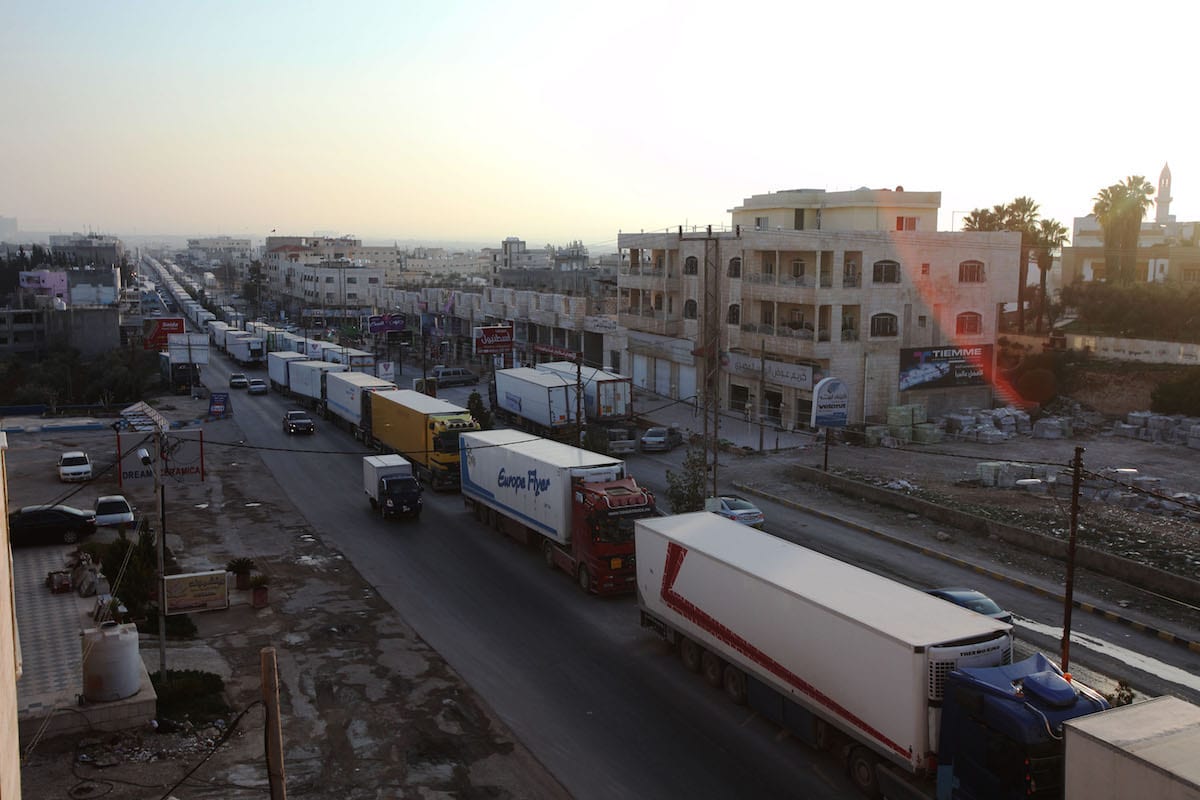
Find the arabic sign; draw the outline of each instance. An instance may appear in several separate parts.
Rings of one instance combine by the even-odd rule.
[[[367,318],[367,325],[368,333],[373,334],[379,334],[394,331],[404,331],[406,328],[406,321],[404,315],[400,314],[383,314],[381,315],[372,315]]]
[[[143,350],[156,351],[166,349],[169,334],[184,334],[186,330],[184,318],[176,317],[165,317],[154,319],[143,319]]]
[[[514,335],[513,328],[508,326],[486,326],[473,328],[473,341],[475,354],[500,354],[511,352],[514,342]]]
[[[974,386],[984,386],[991,383],[994,363],[993,344],[982,344],[962,347],[952,346],[933,348],[904,348],[900,349],[899,372],[899,391],[905,391]]]
[[[226,414],[231,413],[230,397],[228,392],[212,392],[210,396],[209,416],[216,418],[224,417]]]
[[[224,570],[214,571],[164,576],[165,593],[164,613],[167,615],[229,608],[229,603],[227,574]]]
[[[552,345],[534,344],[533,351],[539,353],[548,354],[561,359],[573,362],[577,360],[580,356],[578,352],[573,350]]]
[[[821,376],[819,371],[806,364],[795,364],[766,360],[764,369],[763,361],[757,357],[731,352],[721,352],[721,364],[724,370],[729,373],[752,378],[764,378],[766,382],[808,391],[813,388],[814,376],[818,381]]]
[[[848,419],[848,410],[849,394],[846,385],[840,378],[827,377],[820,380],[813,389],[813,398],[810,424],[814,427],[846,427]]]

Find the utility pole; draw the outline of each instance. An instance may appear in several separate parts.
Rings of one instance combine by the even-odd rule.
[[[582,374],[583,352],[576,352],[575,356],[576,370],[577,374],[576,387],[577,391],[576,398],[576,412],[577,446],[582,447],[584,442],[585,426],[582,411],[583,389]]]
[[[706,228],[704,267],[705,271],[703,324],[701,352],[704,360],[704,385],[703,396],[704,418],[703,434],[706,445],[712,448],[711,478],[712,496],[718,496],[720,397],[720,332],[721,320],[720,297],[720,276],[721,264],[719,239],[713,237],[711,224]],[[682,226],[679,230],[679,239],[683,239]],[[709,431],[710,419],[712,427],[711,440]]]
[[[760,455],[764,449],[765,373],[765,338],[760,344],[760,377],[759,386],[758,407],[754,410],[758,417],[759,429],[759,439],[758,448]]]
[[[1069,672],[1069,657],[1070,635],[1073,605],[1073,590],[1079,507],[1079,496],[1082,473],[1082,454],[1086,449],[1077,445],[1072,465],[1073,473],[1066,578],[1064,601],[1064,620],[1061,644],[1061,668],[1063,672]]]

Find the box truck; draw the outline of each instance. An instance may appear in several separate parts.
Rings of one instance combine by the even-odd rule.
[[[279,351],[268,353],[267,358],[268,375],[271,388],[277,391],[286,393],[289,387],[288,366],[289,362],[308,360],[303,354],[292,351]]]
[[[161,385],[175,394],[189,394],[193,388],[201,385],[199,365],[187,361],[173,360],[169,352],[159,352]]]
[[[340,427],[348,429],[355,438],[362,439],[362,421],[369,392],[396,390],[397,386],[390,382],[359,371],[325,372],[324,403],[324,415]]]
[[[498,418],[511,425],[538,435],[561,439],[571,439],[576,431],[577,413],[582,410],[575,382],[557,374],[526,367],[495,371],[489,389],[492,409]]]
[[[415,518],[422,512],[422,488],[414,476],[412,466],[406,459],[396,454],[386,454],[363,457],[363,473],[364,489],[372,509],[378,511],[384,518],[405,516]]]
[[[459,465],[459,434],[478,430],[479,426],[467,410],[444,400],[437,399],[412,390],[369,391],[362,421],[363,441],[378,450],[401,454],[410,461],[418,478],[429,482],[433,488],[457,488],[460,482]]]
[[[515,430],[495,430],[461,435],[462,492],[466,505],[490,525],[522,542],[538,545],[547,564],[571,574],[583,591],[604,594],[632,591],[635,583],[633,521],[656,513],[653,495],[630,476],[621,460]]]
[[[842,754],[854,783],[867,794],[889,797],[1024,797],[1062,777],[1062,721],[1108,707],[1098,694],[1068,679],[1041,654],[1011,665],[1011,626],[771,535],[704,511],[674,516],[641,519],[636,522],[637,586],[641,623],[675,645],[685,666],[811,745]]]
[[[576,364],[569,361],[556,361],[536,365],[536,369],[561,375],[570,381],[582,383],[584,412],[588,420],[606,425],[628,421],[632,415],[632,379],[593,367],[583,366],[577,369]]]
[[[264,363],[266,355],[265,340],[243,332],[243,335],[235,336],[227,333],[226,340],[226,351],[230,358],[236,363],[242,366],[258,366]]]
[[[318,408],[323,403],[323,376],[326,371],[343,372],[348,370],[348,366],[317,360],[294,360],[287,363],[288,383],[288,394],[299,399],[311,408]]]

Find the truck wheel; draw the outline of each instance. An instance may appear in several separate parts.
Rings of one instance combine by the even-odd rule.
[[[542,543],[542,553],[545,565],[552,570],[556,567],[555,562],[553,549],[553,545],[549,539],[544,539]]]
[[[880,796],[876,770],[876,759],[865,747],[857,746],[850,752],[848,763],[848,773],[853,784],[867,797],[876,798]]]
[[[591,578],[586,566],[580,565],[577,575],[579,588],[586,593],[591,593],[592,583]]]
[[[702,657],[703,650],[696,642],[686,637],[681,637],[679,645],[681,660],[686,669],[692,672],[700,672]]]
[[[745,672],[730,664],[725,664],[723,672],[723,688],[728,697],[737,705],[745,705],[747,701],[747,686]]]
[[[721,659],[716,655],[710,651],[704,650],[701,657],[701,667],[703,676],[706,682],[711,686],[715,688],[721,688],[723,679],[723,669],[724,665]]]

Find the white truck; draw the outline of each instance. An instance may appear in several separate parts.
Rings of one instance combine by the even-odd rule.
[[[253,366],[260,365],[264,362],[266,355],[265,341],[250,334],[238,336],[226,336],[226,351],[230,358],[236,363],[242,366]]]
[[[812,746],[844,754],[852,780],[868,795],[883,789],[887,798],[932,796],[933,782],[947,781],[969,790],[954,796],[981,797],[995,785],[1020,787],[1019,795],[1057,769],[1061,781],[1061,735],[1047,732],[1064,718],[1100,711],[1108,705],[1097,695],[1071,683],[1042,655],[1011,665],[1011,626],[771,535],[704,511],[680,515],[639,519],[636,524],[637,588],[642,622],[678,648],[683,664],[740,703],[747,704]],[[989,747],[1006,754],[979,769]],[[1038,768],[1020,766],[1027,760],[1038,762]]]
[[[289,386],[288,371],[289,362],[308,360],[306,356],[296,351],[281,351],[269,352],[267,356],[268,377],[271,388],[281,392],[286,392]]]
[[[384,518],[405,516],[418,518],[422,510],[422,488],[414,475],[411,463],[396,453],[363,457],[363,479],[364,489],[372,509],[378,511]]]
[[[376,361],[374,353],[353,348],[335,346],[322,349],[321,356],[322,360],[348,365],[350,370],[361,373],[374,374]]]
[[[1157,800],[1200,800],[1200,708],[1175,697],[1165,696],[1069,721],[1064,726],[1065,750],[1065,800],[1115,800],[1138,797]]]
[[[323,401],[323,374],[329,372],[344,372],[348,370],[348,366],[315,360],[297,360],[287,363],[288,377],[288,394],[302,400],[311,408],[318,407]]]
[[[366,408],[368,400],[367,394],[374,391],[383,391],[396,390],[397,386],[389,381],[383,380],[362,372],[347,371],[345,372],[327,372],[325,378],[324,406],[326,418],[332,418],[339,426],[348,428],[355,438],[361,438],[361,433],[364,413],[370,413]]]
[[[502,420],[514,426],[536,434],[560,439],[574,431],[581,406],[577,401],[578,395],[576,383],[558,374],[525,367],[495,371],[490,389],[493,412]]]
[[[569,360],[537,364],[536,369],[561,375],[572,382],[582,382],[584,396],[584,411],[588,420],[605,424],[628,421],[632,415],[632,384],[631,379],[605,370],[586,366],[578,368]]]
[[[633,520],[655,513],[654,496],[635,482],[621,460],[515,430],[465,432],[460,435],[461,492],[468,507],[499,530],[522,542],[539,545],[548,566],[559,568],[576,578],[582,590],[602,594],[631,591],[634,585],[633,548]]]

